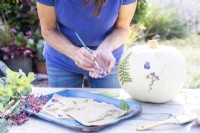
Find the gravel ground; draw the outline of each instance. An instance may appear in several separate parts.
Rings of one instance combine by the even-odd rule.
[[[48,79],[46,77],[43,79],[37,78],[37,73],[36,75],[36,81],[35,79],[32,83],[34,87],[49,87],[48,83]],[[85,77],[84,82],[84,87],[87,87],[85,88],[89,87],[89,84],[87,79]],[[46,74],[46,76],[47,76],[47,75]]]
[[[48,80],[46,79],[42,80],[36,80],[32,82],[34,83],[32,83],[34,87],[48,87],[49,85],[48,84]]]
[[[48,75],[44,74],[36,74],[36,78],[32,83],[34,87],[48,87],[49,86],[48,83]]]

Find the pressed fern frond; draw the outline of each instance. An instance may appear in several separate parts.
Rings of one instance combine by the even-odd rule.
[[[132,53],[129,53],[122,61],[120,64],[119,69],[119,75],[120,79],[119,79],[121,82],[123,86],[124,83],[131,82],[132,82],[132,78],[130,77],[130,73],[128,72],[130,69],[129,65],[130,67],[130,65],[128,61]]]

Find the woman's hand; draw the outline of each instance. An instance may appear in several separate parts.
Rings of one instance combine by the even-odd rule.
[[[88,71],[94,71],[94,64],[95,66],[93,59],[94,61],[94,55],[83,47],[82,48],[78,48],[75,53],[74,56],[73,60],[74,60],[75,63],[78,67]]]
[[[89,75],[93,78],[102,78],[103,76],[99,74],[101,71],[102,70],[104,72],[105,76],[111,73],[111,72],[115,65],[116,61],[116,60],[113,55],[111,51],[107,48],[106,47],[102,47],[100,46],[97,50],[93,52],[93,53],[98,64],[101,70],[100,70],[96,67],[95,71],[94,69],[91,69],[90,73],[89,71]]]

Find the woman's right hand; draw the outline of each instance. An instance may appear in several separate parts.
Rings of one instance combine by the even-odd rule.
[[[75,51],[74,57],[73,59],[75,63],[78,67],[83,69],[87,71],[92,71],[96,68],[94,68],[95,65],[93,60],[95,59],[94,55],[83,47],[79,48],[78,47]]]

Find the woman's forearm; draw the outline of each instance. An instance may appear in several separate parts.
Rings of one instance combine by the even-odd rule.
[[[42,34],[44,38],[48,43],[51,46],[58,51],[69,57],[74,60],[74,55],[75,51],[79,48],[75,46],[65,37],[65,36],[58,31],[56,30],[45,30],[41,32],[43,33]]]
[[[100,48],[106,48],[111,51],[113,51],[119,47],[128,39],[129,35],[129,30],[130,24],[135,12],[137,3],[136,2],[134,3],[122,6],[118,15],[118,18],[115,24],[115,28],[111,34],[107,37],[99,47]]]
[[[127,40],[129,35],[129,31],[128,29],[116,28],[115,28],[113,32],[107,37],[99,47],[103,48],[107,48],[108,50],[113,51],[119,47]]]

